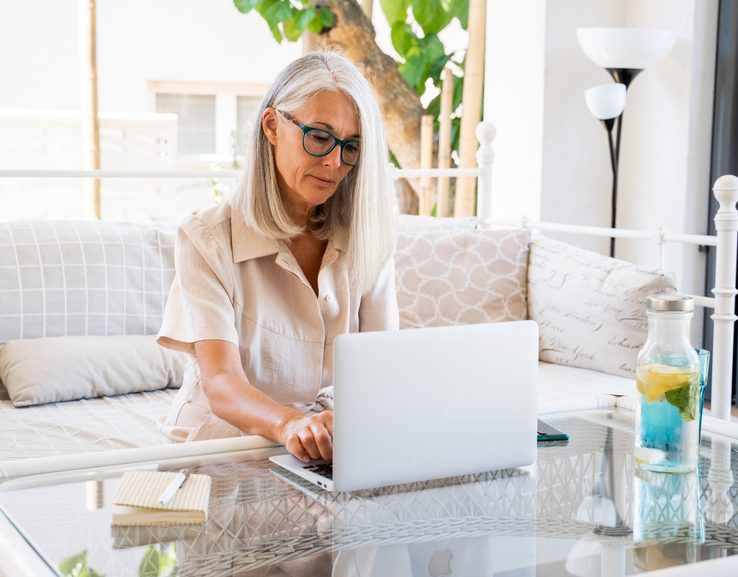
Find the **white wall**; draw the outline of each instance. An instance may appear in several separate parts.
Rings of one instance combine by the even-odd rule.
[[[545,4],[539,0],[489,0],[487,7],[487,41],[485,64],[485,92],[483,118],[495,125],[498,134],[492,144],[496,154],[493,168],[491,208],[494,217],[513,218],[525,214],[533,218],[539,217],[541,198],[544,126],[544,103],[545,85],[544,81],[545,45]]]
[[[641,27],[657,27],[674,30],[678,37],[671,54],[636,79],[629,90],[621,151],[619,221],[629,228],[654,228],[662,225],[670,230],[707,234],[707,216],[710,187],[709,180],[717,14],[717,0],[653,0],[645,3],[631,1],[628,5],[628,24]],[[680,245],[668,248],[666,268],[677,271],[692,291],[702,291],[704,282],[705,254],[696,247],[684,247]],[[618,254],[627,259],[639,259],[642,248],[626,241]]]
[[[111,112],[153,112],[147,85],[148,80],[202,81],[229,83],[270,83],[277,71],[302,52],[301,43],[276,43],[263,19],[255,13],[241,15],[230,0],[97,0],[99,99],[99,109]],[[80,103],[78,2],[74,0],[35,0],[31,2],[0,0],[0,108],[18,108],[76,110]]]
[[[590,61],[580,48],[576,36],[576,28],[584,26],[626,26],[620,8],[621,2],[592,2],[588,0],[548,0],[546,17],[545,64],[544,143],[540,216],[543,220],[595,226],[610,226],[610,208],[611,176],[609,154],[605,128],[588,112],[583,91],[591,86],[612,81],[610,75]],[[567,237],[566,240],[605,252],[609,251],[609,239]]]
[[[706,233],[717,7],[717,0],[524,0],[513,3],[506,0],[489,0],[487,80],[485,96],[485,117],[498,127],[493,187],[498,216],[509,216],[522,206],[531,217],[556,222],[609,226],[611,178],[606,131],[589,113],[582,93],[590,86],[611,81],[609,74],[588,60],[577,43],[576,28],[587,26],[626,26],[671,29],[677,33],[677,43],[669,55],[636,78],[628,91],[622,135],[619,178],[618,227],[654,230],[662,226],[676,232]],[[700,293],[704,290],[704,254],[697,249],[668,246],[665,268],[678,274],[684,291]],[[616,256],[653,266],[657,255],[654,245],[619,239]],[[565,240],[606,253],[609,240],[569,236]]]

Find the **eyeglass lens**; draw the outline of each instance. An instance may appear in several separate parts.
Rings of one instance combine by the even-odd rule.
[[[305,148],[308,153],[318,156],[324,156],[333,148],[336,143],[336,139],[330,134],[319,129],[312,129],[305,132],[303,142]],[[354,165],[359,161],[360,148],[358,142],[350,141],[344,143],[341,147],[341,158],[344,163],[350,165]]]

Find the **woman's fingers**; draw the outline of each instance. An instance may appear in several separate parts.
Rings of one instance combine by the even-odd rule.
[[[328,461],[332,461],[332,414],[329,410],[319,414],[299,419],[291,424],[285,443],[287,450],[300,460],[307,461],[313,459],[322,459]]]
[[[309,459],[309,457],[302,446],[299,439],[296,435],[288,435],[286,439],[284,444],[286,449],[294,456],[302,461],[305,461]]]
[[[310,429],[319,457],[327,461],[332,461],[332,437],[326,427],[321,423],[312,423]]]
[[[297,435],[305,451],[311,459],[320,459],[320,453],[310,425],[308,425]]]

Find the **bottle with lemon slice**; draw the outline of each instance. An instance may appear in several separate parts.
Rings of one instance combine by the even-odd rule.
[[[698,455],[700,379],[699,368],[699,358],[689,341],[689,329],[694,306],[692,298],[672,295],[655,295],[648,298],[647,313],[649,326],[647,342],[639,354],[637,372],[637,388],[640,394],[640,408],[637,423],[635,458],[638,465],[645,469],[664,472],[685,473],[696,469]]]

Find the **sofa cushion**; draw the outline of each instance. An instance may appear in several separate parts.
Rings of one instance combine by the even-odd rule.
[[[158,346],[154,336],[131,336],[94,336],[60,337],[14,340],[0,346],[0,378],[15,406],[24,406],[161,389],[181,386],[186,355]]]
[[[174,273],[174,229],[168,226],[96,221],[76,221],[32,220],[0,223],[0,343],[14,339],[77,335],[139,335],[156,333],[160,327],[164,307]]]
[[[540,360],[570,366],[592,369],[614,375],[634,377],[638,352],[645,342],[647,334],[646,301],[648,295],[676,291],[675,277],[670,273],[621,261],[544,237],[531,239],[528,272],[528,316],[539,323],[540,347]]]
[[[469,228],[472,224],[465,221],[458,226],[457,219],[445,219],[448,223],[433,223],[429,226],[407,226],[398,233],[396,257],[396,282],[401,328],[411,328],[513,320],[524,320],[526,316],[526,291],[527,257],[529,233],[523,230],[480,230]]]

